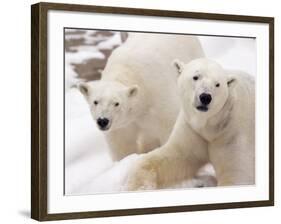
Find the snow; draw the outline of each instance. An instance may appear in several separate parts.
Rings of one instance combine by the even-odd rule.
[[[83,45],[72,46],[68,49],[75,52],[65,52],[65,89],[68,90],[73,87],[78,83],[76,82],[83,81],[78,79],[78,74],[75,72],[72,64],[78,64],[85,63],[86,60],[95,58],[102,59],[106,56],[99,51],[102,49],[111,49],[115,46],[119,46],[122,42],[120,32],[115,32],[113,36],[108,38],[101,35],[92,36],[96,33],[96,31],[90,30],[84,31],[84,33],[75,33],[70,29],[68,34],[65,36],[65,40],[75,40],[80,39],[84,40]]]
[[[72,64],[76,64],[83,63],[85,60],[93,58],[104,58],[104,55],[98,51],[97,51],[96,47],[91,46],[85,47],[86,46],[82,46],[78,47],[71,47],[77,50],[77,53],[65,53],[65,79],[65,89],[68,90],[72,87],[76,85],[79,80],[78,78],[78,74],[75,72]]]
[[[114,36],[106,41],[100,43],[100,45],[99,43],[97,47],[100,49],[112,49],[112,47],[117,46],[121,44],[121,36],[119,32],[118,32],[114,34]]]
[[[125,185],[128,172],[139,156],[135,154],[129,156],[118,162],[113,162],[110,157],[107,143],[102,132],[98,130],[94,122],[91,117],[87,103],[79,91],[75,87],[77,83],[82,81],[74,71],[72,63],[83,63],[87,60],[93,58],[103,58],[104,56],[98,49],[110,49],[121,44],[120,33],[117,32],[110,38],[96,45],[71,47],[77,51],[65,53],[65,157],[65,191],[66,195],[76,195],[119,192],[123,190]],[[255,75],[256,62],[255,61],[255,39],[237,38],[207,37],[199,37],[207,57],[208,57],[216,60],[227,68],[243,70],[251,74]],[[205,175],[215,175],[211,166],[207,166],[201,171],[199,179],[187,180],[170,187],[173,188],[184,188],[198,186],[214,186],[214,181],[211,177]],[[85,38],[87,44],[94,41],[92,34],[96,31],[88,31],[82,34],[68,34],[66,38]]]
[[[225,68],[233,70],[241,70],[253,75],[257,74],[256,73],[256,43],[253,38],[235,38],[215,37],[211,37],[203,36],[199,38],[202,46],[206,53],[206,56],[217,61],[218,63],[222,64]]]

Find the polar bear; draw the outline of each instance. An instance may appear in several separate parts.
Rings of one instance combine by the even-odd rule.
[[[195,36],[162,34],[131,33],[125,43],[115,50],[109,58],[100,81],[95,81],[87,83],[81,83],[78,87],[85,97],[89,105],[93,119],[95,120],[99,129],[104,131],[111,153],[113,160],[119,160],[132,153],[142,153],[147,152],[164,144],[167,140],[171,132],[179,112],[180,104],[177,89],[176,71],[171,67],[171,62],[175,57],[185,62],[189,62],[193,59],[202,57],[204,54],[199,40]]]
[[[255,83],[253,77],[242,72],[225,70],[218,64],[211,60],[202,58],[194,60],[187,64],[182,63],[178,60],[173,61],[176,67],[179,75],[178,82],[179,93],[182,107],[173,130],[166,144],[161,147],[143,155],[136,163],[129,173],[127,181],[127,190],[156,189],[169,187],[174,183],[185,179],[192,178],[200,167],[206,163],[211,162],[214,167],[219,186],[232,185],[247,185],[255,183],[255,156],[254,152],[255,144]]]

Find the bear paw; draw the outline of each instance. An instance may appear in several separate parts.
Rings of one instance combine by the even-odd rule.
[[[152,163],[149,161],[142,159],[133,167],[133,168],[129,173],[127,179],[125,190],[129,191],[144,190],[152,190],[157,188],[157,172]]]

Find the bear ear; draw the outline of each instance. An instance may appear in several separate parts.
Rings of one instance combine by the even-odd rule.
[[[229,76],[227,80],[227,83],[228,87],[232,87],[231,88],[235,86],[236,82],[236,79],[234,77],[230,76]]]
[[[81,93],[86,97],[89,95],[89,87],[87,83],[80,83],[79,85],[78,83],[78,88]]]
[[[129,92],[127,92],[129,97],[137,95],[139,87],[136,85],[132,85],[134,86],[129,87],[127,91]]]
[[[176,68],[178,75],[178,76],[182,73],[184,65],[185,64],[178,59],[175,59],[172,63],[172,65]]]

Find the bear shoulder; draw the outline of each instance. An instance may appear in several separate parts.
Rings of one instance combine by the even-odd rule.
[[[240,96],[244,96],[244,97],[248,95],[252,98],[253,94],[255,94],[255,77],[252,75],[243,71],[237,70],[226,70],[227,74],[232,77],[235,81],[236,82],[233,89],[230,89],[230,91],[235,91],[235,95]]]

